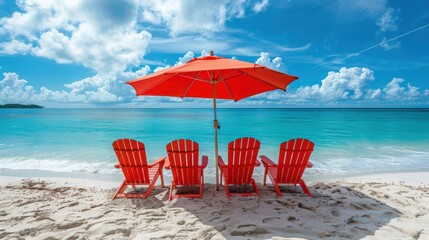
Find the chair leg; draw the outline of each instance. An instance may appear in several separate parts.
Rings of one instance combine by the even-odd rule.
[[[251,183],[254,189],[255,193],[259,196],[260,194],[255,181],[253,178]]]
[[[154,178],[152,179],[150,184],[147,189],[145,194],[144,195],[144,199],[146,199],[150,194],[152,190],[156,183],[157,179],[159,175],[159,171],[158,174],[154,176]]]
[[[124,180],[123,182],[115,194],[112,199],[113,201],[116,197],[117,199],[117,195],[122,194],[125,190],[127,187],[126,183]]]
[[[202,198],[203,194],[202,195],[203,189],[203,185],[204,184],[200,183],[200,195],[199,193],[200,200]]]
[[[266,186],[266,180],[268,171],[268,167],[265,167],[264,171],[263,186]]]
[[[171,201],[173,197],[173,191],[175,183],[172,181],[171,184],[169,194],[169,201]]]
[[[165,187],[164,183],[164,179],[162,170],[160,167],[159,171],[161,179],[161,186],[164,187]]]
[[[313,196],[305,183],[304,180],[301,179],[299,183],[301,187],[306,194],[311,197],[313,197]]]
[[[277,196],[281,197],[282,195],[282,194],[276,181],[275,183],[274,181],[273,185],[277,194]]]
[[[223,174],[222,173],[222,169],[220,172],[220,185],[222,185],[222,178]]]
[[[230,199],[230,195],[231,197],[229,190],[229,186],[227,181],[225,179],[225,189],[228,199],[229,201]]]

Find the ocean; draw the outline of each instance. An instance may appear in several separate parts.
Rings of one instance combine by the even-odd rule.
[[[112,167],[117,161],[111,145],[114,140],[121,138],[132,138],[143,142],[146,146],[149,162],[166,155],[165,147],[168,142],[181,138],[192,139],[200,144],[200,155],[209,155],[209,166],[205,172],[206,176],[214,176],[214,146],[213,109],[111,109],[101,108],[99,109],[0,109],[0,169],[31,170],[43,170],[55,172],[82,172],[96,175],[121,173]],[[266,155],[276,162],[280,143],[293,138],[307,138],[315,143],[315,148],[310,160],[315,166],[305,173],[316,178],[333,175],[365,174],[375,172],[410,171],[429,168],[429,109],[247,109],[218,109],[218,119],[221,125],[219,132],[219,153],[226,161],[227,155],[227,144],[235,138],[249,136],[261,141],[260,155]],[[264,168],[260,167],[254,174],[262,174]]]

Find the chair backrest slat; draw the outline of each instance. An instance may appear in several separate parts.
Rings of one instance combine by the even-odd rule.
[[[260,147],[260,142],[254,138],[248,137],[240,138],[233,141],[228,144],[228,166],[229,178],[228,180],[230,184],[243,184],[250,183],[253,173],[257,157]]]
[[[294,184],[298,184],[301,179],[311,154],[314,148],[314,143],[306,139],[300,138],[292,139],[282,143],[280,147],[278,166],[277,173],[277,181],[280,183]]]
[[[199,184],[200,181],[198,161],[199,149],[198,143],[188,139],[179,139],[168,143],[166,147],[172,173],[174,180],[177,185],[192,185]]]
[[[143,143],[132,139],[119,139],[111,143],[114,149],[126,181],[127,183],[132,184],[146,184],[150,183],[150,179],[148,171],[147,161],[146,156],[145,147]]]

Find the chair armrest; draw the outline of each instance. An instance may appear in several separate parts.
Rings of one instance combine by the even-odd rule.
[[[218,157],[218,164],[220,168],[224,168],[227,167],[227,166],[220,155]]]
[[[257,160],[255,160],[255,166],[258,167],[262,164]]]
[[[165,160],[164,167],[166,169],[170,169],[171,167],[170,162],[167,156]]]
[[[200,166],[203,170],[208,164],[208,156],[203,155],[202,158],[202,165]]]
[[[158,159],[154,162],[150,164],[148,164],[148,167],[152,167],[159,164],[160,165],[160,169],[161,168],[164,166],[166,157],[162,157]]]
[[[307,162],[306,168],[307,167],[308,168],[312,168],[313,166],[314,165],[310,162]]]
[[[265,155],[261,155],[260,158],[265,168],[266,167],[275,167],[278,165],[276,164],[266,156]]]
[[[113,167],[117,168],[121,168],[121,165],[118,163],[117,163],[113,165],[115,166]]]

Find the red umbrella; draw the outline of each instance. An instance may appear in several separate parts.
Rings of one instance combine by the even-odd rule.
[[[210,56],[195,58],[184,64],[164,69],[155,73],[126,82],[135,89],[137,96],[145,95],[150,96],[163,96],[201,98],[212,98],[214,106],[215,151],[216,171],[216,185],[218,189],[218,140],[217,131],[219,127],[216,114],[216,99],[230,99],[236,101],[261,93],[278,89],[285,91],[288,84],[299,78],[276,71],[261,65],[230,59],[214,56],[212,50]]]

